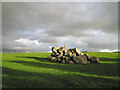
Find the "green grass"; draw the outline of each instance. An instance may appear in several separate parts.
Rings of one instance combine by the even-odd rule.
[[[120,81],[120,77],[118,77],[118,63],[120,63],[120,60],[118,56],[118,53],[110,53],[92,52],[87,53],[91,56],[96,56],[100,58],[100,63],[98,64],[90,64],[86,65],[80,64],[64,64],[56,63],[48,61],[47,57],[51,54],[49,53],[3,53],[2,56],[2,84],[3,88],[111,88],[115,87],[114,88],[118,87],[118,82]]]

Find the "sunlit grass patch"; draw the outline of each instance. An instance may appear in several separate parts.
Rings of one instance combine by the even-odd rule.
[[[100,64],[119,64],[120,62],[120,61],[99,61]]]

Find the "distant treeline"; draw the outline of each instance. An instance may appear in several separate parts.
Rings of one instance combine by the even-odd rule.
[[[2,51],[2,53],[29,53],[33,51],[31,51]]]
[[[46,52],[44,51],[36,51],[24,50],[4,50],[0,52],[3,53],[33,53],[42,52]]]

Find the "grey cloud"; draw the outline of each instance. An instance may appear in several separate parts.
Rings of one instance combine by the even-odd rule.
[[[22,47],[28,47],[22,44],[14,43],[12,41],[17,40],[21,38],[28,38],[31,40],[36,40],[40,43],[44,43],[43,44],[42,46],[36,46],[36,49],[39,48],[39,50],[48,50],[50,45],[57,44],[64,41],[60,41],[61,37],[66,37],[68,41],[66,41],[68,45],[68,47],[73,47],[82,48],[86,49],[91,50],[90,48],[96,48],[94,49],[95,51],[97,47],[99,52],[100,49],[105,49],[108,47],[111,49],[115,49],[117,48],[116,43],[117,45],[117,37],[114,37],[117,35],[118,31],[118,17],[117,10],[118,8],[117,3],[110,3],[112,2],[106,3],[101,3],[103,2],[95,3],[94,2],[88,3],[69,3],[50,3],[46,2],[42,3],[43,2],[35,3],[31,3],[29,2],[25,3],[20,2],[16,3],[3,2],[3,23],[3,33],[2,31],[3,39],[3,48],[12,48],[17,46]],[[100,29],[102,33],[105,33],[105,39],[100,36],[100,38],[94,37],[93,36],[94,31],[99,31]],[[113,34],[110,37],[109,34]],[[102,38],[103,39],[105,40],[103,42]]]

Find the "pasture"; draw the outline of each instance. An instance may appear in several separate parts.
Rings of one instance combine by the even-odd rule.
[[[120,77],[118,75],[118,63],[120,63],[120,57],[118,57],[118,53],[112,53],[94,52],[89,52],[87,53],[91,56],[95,56],[101,59],[99,64],[93,64],[95,63],[85,65],[81,64],[64,64],[52,62],[48,61],[47,57],[51,54],[49,53],[3,53],[2,56],[2,87],[5,88],[117,88],[118,86],[118,82],[120,81]]]

